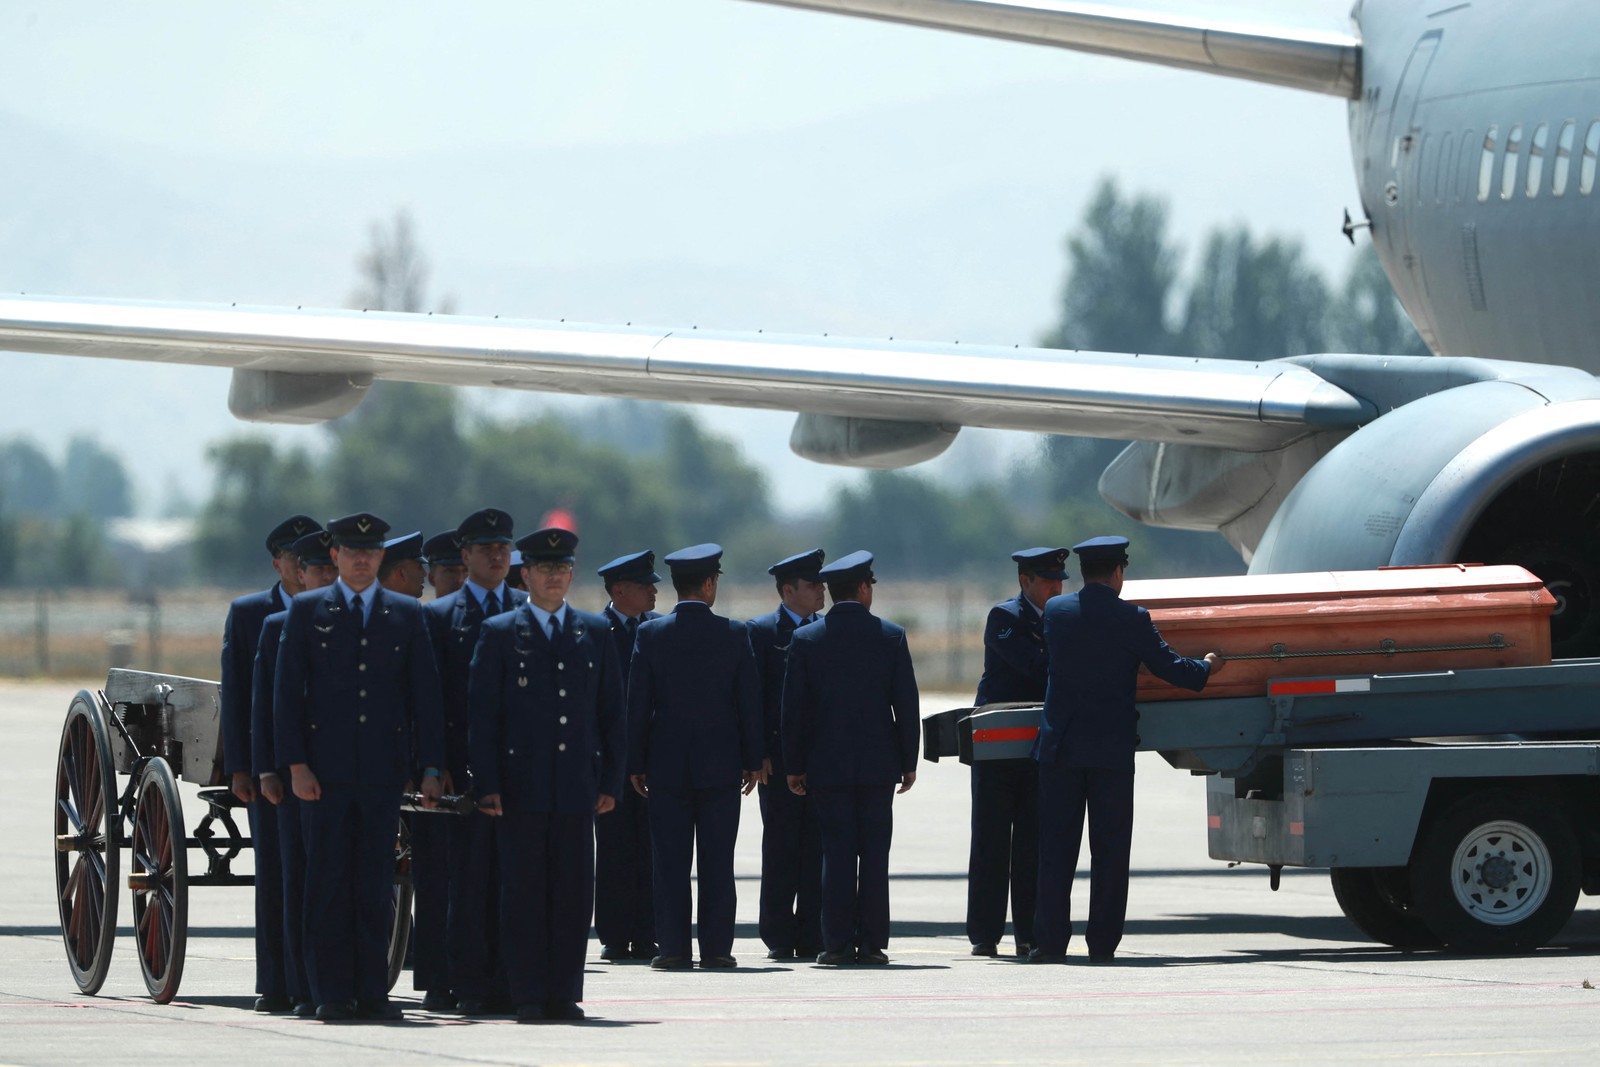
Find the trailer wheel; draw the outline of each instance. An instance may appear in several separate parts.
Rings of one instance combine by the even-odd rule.
[[[1424,829],[1410,866],[1410,884],[1416,907],[1429,928],[1453,951],[1476,953],[1509,953],[1530,951],[1544,945],[1562,929],[1574,910],[1582,877],[1580,848],[1571,828],[1549,800],[1514,791],[1492,790],[1468,796],[1443,812]]]
[[[53,824],[55,881],[60,922],[69,968],[80,991],[93,996],[101,987],[108,972],[117,916],[118,864],[122,822],[108,724],[100,705],[92,694],[82,690],[73,698],[64,724],[59,748]]]
[[[399,821],[395,849],[395,873],[392,896],[391,926],[387,966],[388,989],[392,990],[403,970],[411,931],[413,892],[411,849],[409,828],[403,818]]]
[[[140,775],[131,834],[129,885],[131,893],[136,947],[146,988],[156,1003],[168,1003],[175,997],[183,974],[187,931],[187,845],[183,813],[175,777],[166,760],[157,756],[146,763]]]
[[[1330,876],[1335,898],[1346,917],[1362,932],[1375,941],[1404,950],[1439,948],[1440,940],[1425,923],[1413,903],[1406,868],[1396,867],[1331,868]]]

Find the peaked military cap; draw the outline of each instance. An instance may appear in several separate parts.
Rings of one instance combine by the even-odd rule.
[[[389,563],[413,559],[422,559],[424,555],[424,542],[422,533],[418,531],[410,534],[384,541],[385,562]]]
[[[334,546],[362,548],[377,548],[382,546],[391,527],[386,521],[372,514],[363,512],[330,521],[327,531],[332,534]]]
[[[425,542],[423,546],[423,557],[430,566],[465,566],[462,556],[462,545],[457,531],[451,530],[436,535]]]
[[[794,555],[782,560],[768,568],[767,572],[781,581],[796,579],[817,582],[822,580],[819,576],[819,571],[826,557],[824,550],[817,548],[806,552]]]
[[[663,560],[667,565],[675,578],[685,578],[708,577],[721,573],[720,562],[724,550],[720,545],[713,543],[703,543],[678,550],[665,556]]]
[[[524,565],[524,560],[523,555],[520,549],[513,549],[510,556],[510,566],[514,568],[520,567]]]
[[[306,515],[294,515],[279,524],[267,535],[265,543],[269,553],[276,555],[283,550],[291,548],[300,538],[322,529],[321,525]]]
[[[1036,547],[1013,552],[1011,557],[1018,565],[1020,571],[1030,573],[1046,579],[1066,579],[1065,561],[1070,554],[1070,549],[1062,548]]]
[[[877,580],[873,577],[872,568],[874,557],[870,551],[861,550],[844,556],[821,568],[818,572],[820,579],[827,583],[866,581],[875,584]]]
[[[1126,564],[1128,559],[1126,551],[1130,542],[1126,537],[1113,536],[1099,536],[1074,545],[1072,549],[1084,563],[1113,563]]]
[[[647,550],[618,557],[601,567],[595,572],[607,581],[631,581],[643,584],[655,584],[662,580],[654,570],[654,552]]]
[[[305,566],[332,565],[330,550],[333,544],[333,538],[330,533],[319,528],[293,542],[292,549],[301,564]]]
[[[515,545],[521,553],[524,567],[540,562],[572,562],[575,558],[575,552],[579,539],[576,533],[559,527],[548,527],[519,538]]]
[[[463,545],[498,543],[511,544],[514,540],[513,519],[507,512],[494,508],[485,508],[474,512],[464,519],[458,528],[457,533]]]

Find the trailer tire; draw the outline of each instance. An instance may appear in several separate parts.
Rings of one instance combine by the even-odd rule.
[[[1562,929],[1574,911],[1582,876],[1581,852],[1574,832],[1549,799],[1511,790],[1488,790],[1465,797],[1442,812],[1424,828],[1410,864],[1411,896],[1421,917],[1449,950],[1468,953],[1499,954],[1531,951],[1544,945]]]
[[[1411,890],[1406,868],[1396,867],[1331,868],[1330,877],[1335,898],[1346,917],[1363,933],[1375,941],[1404,950],[1439,948],[1442,943],[1418,913],[1412,901]]]

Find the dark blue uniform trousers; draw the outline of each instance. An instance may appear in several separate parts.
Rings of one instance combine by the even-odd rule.
[[[583,1000],[583,976],[594,897],[594,816],[590,814],[507,813],[499,818],[498,841],[501,880],[499,930],[505,950],[502,954],[511,1002],[516,1005]]]
[[[280,839],[276,807],[258,794],[257,798],[246,806],[255,862],[255,922],[256,990],[259,994],[276,996],[289,995],[285,956],[283,881]]]
[[[302,822],[302,804],[292,793],[286,791],[285,797],[274,809],[279,849],[279,863],[281,870],[282,927],[284,932],[284,968],[287,994],[298,999],[310,999],[311,993],[304,949],[304,907],[306,864],[305,839]]]
[[[324,786],[320,800],[300,803],[306,842],[305,944],[312,999],[317,1005],[386,998],[388,989],[387,959],[392,920],[396,838],[399,816],[399,787]]]
[[[450,835],[451,875],[449,883],[448,951],[450,984],[458,998],[491,999],[506,996],[506,977],[499,948],[500,862],[498,842],[500,817],[492,817],[475,811],[461,819]]]
[[[414,918],[411,939],[413,962],[412,984],[415,991],[451,990],[447,948],[447,931],[450,873],[450,833],[457,818],[449,815],[411,812],[404,815],[410,831],[411,866]]]
[[[1019,943],[1032,943],[1038,874],[1038,765],[1031,759],[976,761],[971,767],[971,842],[969,856],[966,932],[971,944],[998,944],[1004,933],[1009,889],[1014,939]]]
[[[814,956],[821,946],[821,840],[815,808],[809,796],[798,796],[789,790],[781,773],[774,772],[774,784],[757,787],[763,821],[759,929],[760,936],[770,950],[793,950]]]
[[[812,786],[808,791],[815,805],[820,831],[823,856],[821,875],[821,924],[824,948],[829,951],[848,951],[859,948],[886,949],[890,924],[888,862],[892,833],[893,784],[833,788]]]
[[[736,901],[733,859],[740,813],[741,786],[732,785],[716,788],[672,790],[652,786],[648,803],[655,864],[655,928],[662,957],[690,957],[691,927],[690,865],[696,870],[698,894],[698,942],[702,958],[733,953]]]
[[[1089,916],[1085,938],[1090,954],[1112,954],[1121,940],[1126,912],[1133,817],[1134,769],[1073,768],[1043,763],[1038,768],[1040,837],[1037,910],[1034,929],[1039,950],[1048,953],[1064,953],[1071,935],[1070,894],[1080,851],[1085,813],[1088,817],[1091,864]]]
[[[655,942],[655,922],[653,898],[652,851],[649,823],[649,803],[626,783],[613,811],[595,817],[596,865],[594,923],[596,935],[603,946],[649,946]]]

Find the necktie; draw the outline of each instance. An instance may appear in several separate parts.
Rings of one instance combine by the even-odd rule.
[[[625,620],[625,628],[630,639],[635,639],[640,620],[636,617],[631,617]]]
[[[483,601],[483,612],[486,617],[491,617],[499,613],[499,606],[497,598],[493,592],[489,592],[485,597]]]
[[[550,640],[554,643],[561,635],[561,625],[559,616],[552,614],[550,617]]]

